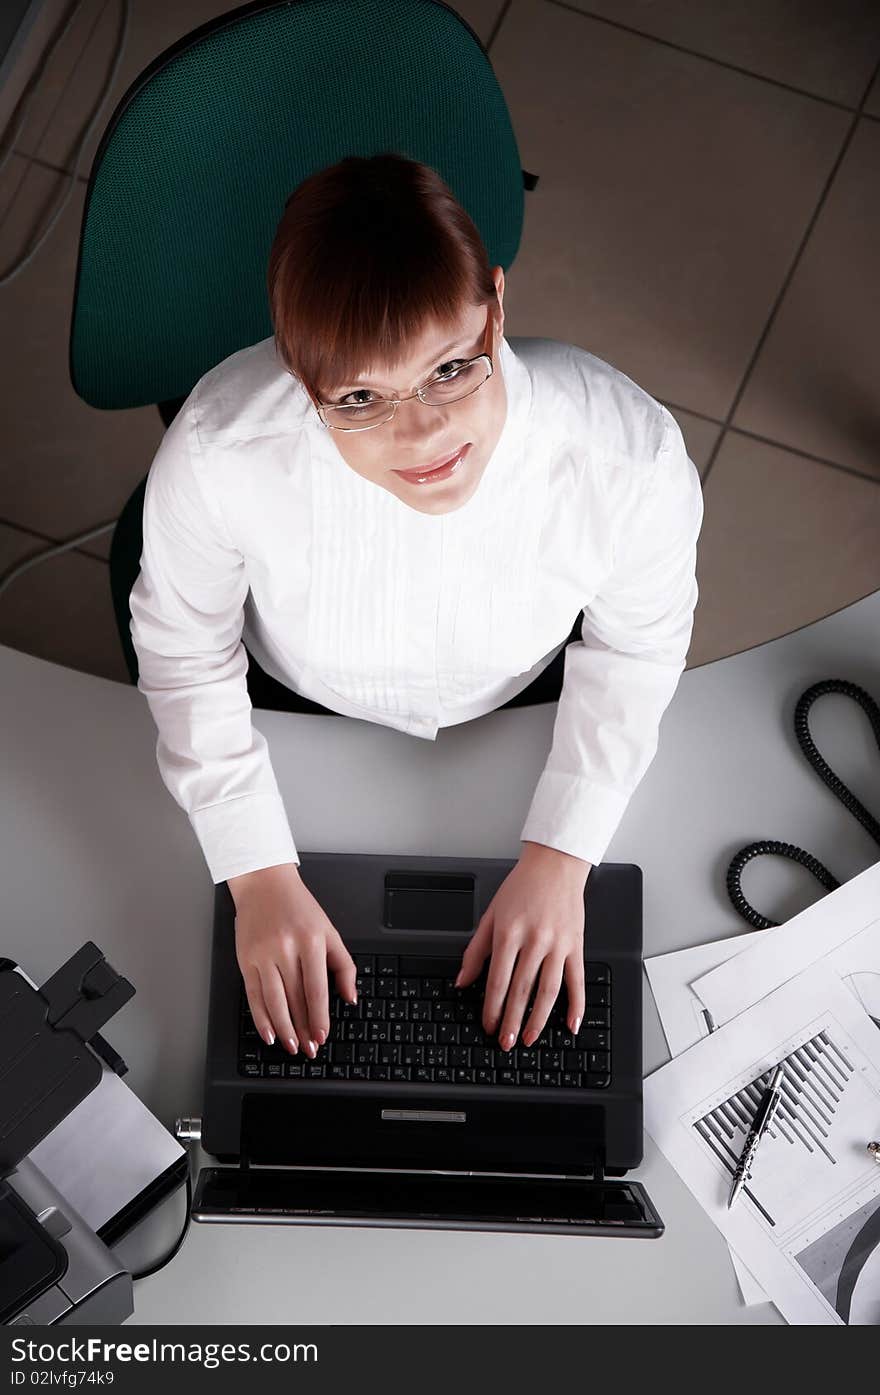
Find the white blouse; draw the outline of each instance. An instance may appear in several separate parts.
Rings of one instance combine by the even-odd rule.
[[[164,784],[191,821],[214,882],[299,858],[264,738],[252,725],[244,642],[268,675],[328,708],[434,741],[438,730],[488,713],[522,690],[557,654],[582,610],[582,639],[569,644],[550,751],[520,835],[598,865],[657,747],[659,724],[684,668],[697,598],[696,545],[704,511],[699,477],[672,414],[622,373],[581,348],[545,339],[502,339],[496,369],[503,373],[508,405],[503,431],[473,497],[451,514],[420,513],[348,467],[297,379],[285,371],[271,337],[229,356],[201,379],[169,427],[149,471],[144,504],[141,570],[130,597],[132,639],[139,663],[139,682],[158,729],[157,760]]]

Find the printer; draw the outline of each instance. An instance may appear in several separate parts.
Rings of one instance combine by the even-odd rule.
[[[108,1246],[189,1175],[187,1154],[117,1078],[128,1069],[98,1031],[136,991],[112,968],[96,945],[88,941],[39,989],[11,960],[0,957],[0,1324],[8,1326],[51,1325],[103,1325],[124,1323],[134,1310],[132,1276]],[[130,1184],[116,1154],[107,1160],[107,1175],[119,1192],[108,1199],[114,1214],[102,1225],[84,1215],[61,1188],[77,1174],[73,1145],[79,1135],[92,1133],[96,1107],[131,1131],[136,1109],[165,1140],[160,1156],[161,1175]],[[91,1172],[90,1153],[79,1160],[81,1173]],[[120,1107],[128,1099],[128,1114]]]

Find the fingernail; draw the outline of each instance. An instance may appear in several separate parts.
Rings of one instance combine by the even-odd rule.
[[[577,1035],[582,1019],[581,1017],[577,1017],[574,1021],[572,1029],[572,1034]]]
[[[316,1054],[317,1050],[317,1046],[314,1041],[310,1040],[308,1044],[309,1054],[313,1058]]]
[[[298,1040],[294,1037],[289,1037],[287,1040],[287,1044],[292,1052],[296,1054],[298,1050]]]
[[[508,1032],[502,1037],[501,1042],[502,1048],[506,1050],[511,1048],[515,1039],[514,1033]]]
[[[454,987],[459,987],[461,983],[462,974],[460,971],[454,982]]]
[[[348,1001],[350,1005],[356,1005],[357,1001],[357,993],[355,992],[354,994]]]
[[[324,1029],[320,1029],[317,1033],[317,1038],[318,1044],[322,1045],[326,1042],[327,1038],[327,1033]]]
[[[275,1041],[275,1036],[274,1031],[270,1028],[266,1028],[263,1033],[264,1040],[271,1047]]]

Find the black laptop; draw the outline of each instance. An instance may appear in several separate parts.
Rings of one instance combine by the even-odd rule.
[[[509,860],[301,852],[300,875],[339,932],[357,966],[357,1004],[344,1003],[330,977],[330,1035],[314,1060],[262,1042],[251,1017],[234,949],[234,904],[226,882],[216,887],[202,1145],[221,1165],[200,1171],[192,1212],[195,1221],[341,1224],[658,1237],[665,1228],[642,1185],[625,1176],[642,1159],[642,875],[636,865],[605,863],[591,869],[585,889],[585,1014],[576,1038],[568,1031],[565,983],[541,1034],[529,1049],[518,1043],[507,1053],[481,1027],[488,960],[475,984],[454,988],[465,946],[493,896],[515,864]]]

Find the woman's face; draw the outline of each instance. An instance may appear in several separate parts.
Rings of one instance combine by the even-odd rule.
[[[497,306],[467,306],[450,328],[432,322],[412,345],[408,358],[390,374],[383,370],[325,389],[318,395],[321,403],[337,403],[355,390],[369,390],[386,397],[405,398],[453,359],[470,359],[482,353],[488,314],[494,321],[488,352],[492,355],[493,373],[477,391],[467,397],[440,406],[426,405],[415,396],[401,403],[391,420],[368,430],[349,432],[334,430],[328,432],[346,464],[361,477],[385,489],[416,511],[436,515],[456,511],[473,496],[503,429],[508,406],[499,360],[499,348],[503,332],[504,270],[499,266],[493,271],[498,297]],[[455,457],[463,448],[463,456],[454,471],[444,479],[416,483],[396,471],[424,470]]]

